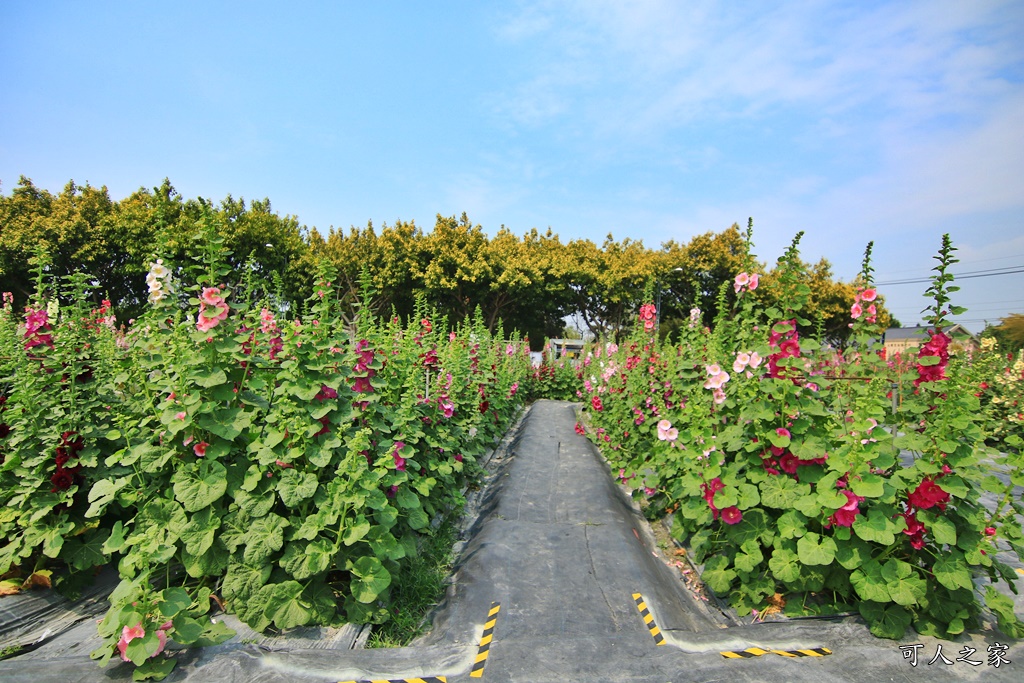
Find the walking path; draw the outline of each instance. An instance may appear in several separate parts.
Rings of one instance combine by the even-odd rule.
[[[711,681],[1024,680],[1024,644],[1014,644],[1006,656],[1011,662],[997,668],[988,664],[986,647],[1006,638],[991,631],[960,643],[942,642],[944,655],[953,661],[966,644],[976,649],[977,667],[964,662],[927,664],[941,641],[914,635],[901,643],[874,639],[859,620],[804,620],[736,626],[688,592],[677,573],[659,557],[646,523],[619,488],[592,444],[574,432],[575,412],[571,403],[542,401],[532,407],[510,447],[489,462],[489,481],[464,545],[448,594],[434,616],[431,632],[409,647],[392,650],[294,650],[272,653],[253,646],[236,646],[235,650],[188,654],[168,680],[209,681],[378,681],[382,680],[509,681],[540,683],[547,681]],[[917,668],[904,658],[900,645],[920,644]],[[0,680],[43,681],[41,677],[8,678],[0,662]],[[91,665],[95,673],[79,680],[111,680]],[[746,651],[732,659],[721,653]]]

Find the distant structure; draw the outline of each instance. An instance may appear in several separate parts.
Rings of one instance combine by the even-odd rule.
[[[545,355],[549,361],[565,358],[571,359],[578,358],[586,342],[580,339],[566,339],[556,338],[554,339],[549,339],[545,349]]]
[[[911,349],[920,348],[930,337],[929,332],[930,326],[918,326],[887,329],[884,336],[884,343],[887,358],[896,353],[902,354]],[[950,347],[951,351],[977,351],[980,344],[978,337],[959,324],[955,324],[943,330],[952,340]]]

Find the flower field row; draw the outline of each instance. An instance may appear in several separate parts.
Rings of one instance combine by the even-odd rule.
[[[389,586],[402,561],[416,554],[419,536],[431,533],[431,521],[460,505],[464,488],[478,470],[476,460],[505,429],[522,403],[518,388],[530,368],[526,344],[490,335],[481,323],[467,323],[450,332],[424,310],[409,324],[362,315],[347,323],[340,314],[330,272],[323,272],[304,314],[289,318],[267,301],[252,301],[245,280],[228,288],[216,240],[210,237],[206,264],[191,273],[196,285],[185,287],[177,271],[156,260],[147,279],[151,309],[130,327],[116,328],[108,305],[90,308],[86,275],[53,285],[39,264],[39,290],[22,319],[7,304],[0,313],[0,565],[6,584],[52,580],[70,591],[104,565],[116,565],[122,578],[99,630],[106,644],[93,654],[102,663],[117,655],[138,665],[137,677],[163,677],[175,662],[160,655],[169,639],[183,645],[217,643],[231,634],[205,616],[217,604],[257,630],[343,622],[382,622],[390,616]],[[61,307],[49,287],[61,288]]]
[[[623,481],[657,514],[671,514],[673,534],[687,542],[708,586],[746,616],[786,599],[789,614],[859,611],[876,636],[898,638],[911,626],[921,633],[947,638],[974,626],[984,604],[996,615],[1001,629],[1014,638],[1024,634],[1010,600],[991,585],[1004,579],[1016,591],[1016,573],[995,556],[1002,550],[1024,551],[1021,517],[1024,506],[1013,489],[1024,484],[1020,427],[1006,421],[1024,384],[1020,370],[990,347],[978,353],[952,353],[944,316],[961,312],[951,304],[953,250],[945,239],[929,293],[932,334],[923,346],[903,358],[886,358],[878,342],[883,331],[875,322],[869,248],[850,317],[855,345],[843,354],[797,332],[807,292],[795,245],[779,261],[780,283],[789,290],[783,306],[764,311],[748,293],[757,287],[757,274],[741,273],[732,284],[739,297],[735,310],[721,312],[712,330],[700,325],[698,310],[677,345],[657,342],[652,310],[641,309],[635,335],[625,343],[596,345],[582,363],[580,377],[586,429]]]

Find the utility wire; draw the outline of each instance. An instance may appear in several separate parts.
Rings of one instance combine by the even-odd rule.
[[[952,274],[955,280],[971,279],[976,278],[1020,273],[1024,273],[1024,266],[1016,266],[1003,269],[997,269],[969,272],[958,274]],[[877,286],[888,286],[908,284],[918,284],[931,282],[932,277],[921,278],[873,283]]]

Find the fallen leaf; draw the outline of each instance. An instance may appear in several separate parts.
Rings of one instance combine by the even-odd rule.
[[[44,588],[48,589],[52,587],[51,577],[52,573],[50,570],[40,570],[31,574],[22,584],[23,589],[36,588]]]
[[[20,593],[21,591],[22,582],[14,580],[4,580],[0,582],[0,596],[14,595]]]

